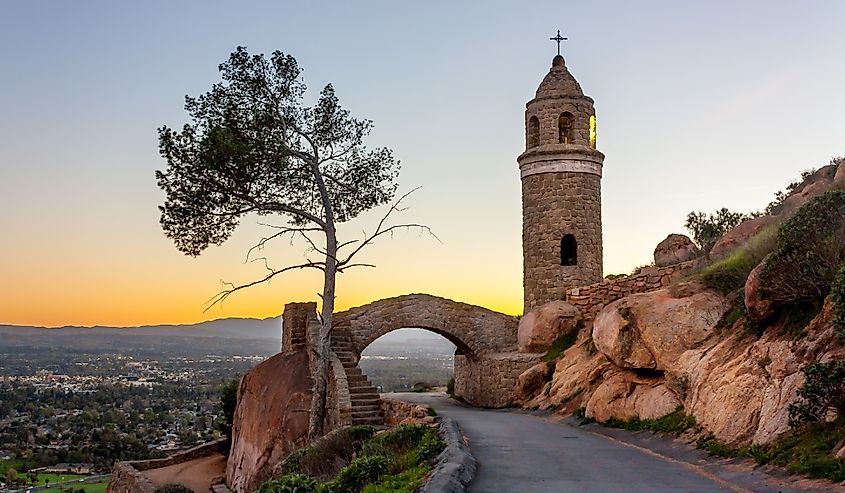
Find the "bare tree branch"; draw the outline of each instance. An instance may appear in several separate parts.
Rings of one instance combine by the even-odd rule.
[[[222,302],[235,292],[263,283],[268,282],[277,275],[288,271],[312,268],[324,271],[324,263],[318,262],[307,262],[307,263],[290,266],[277,270],[271,268],[265,264],[270,273],[264,277],[249,283],[238,285],[228,282],[221,281],[221,283],[231,287],[220,292],[207,301],[208,305],[203,311],[204,313],[214,306]]]
[[[379,222],[374,233],[360,241],[356,248],[343,259],[338,262],[338,267],[342,267],[347,266],[350,262],[363,248],[372,243],[379,237],[388,234],[392,235],[394,231],[401,229],[419,229],[421,233],[428,233],[440,242],[440,240],[427,225],[412,223],[401,224],[385,227],[385,224],[391,215],[396,212],[401,212],[408,209],[400,206],[403,200],[419,189],[419,186],[401,196],[398,200],[393,203]],[[348,245],[354,242],[347,242]]]

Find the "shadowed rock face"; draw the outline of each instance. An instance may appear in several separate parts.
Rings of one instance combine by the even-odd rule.
[[[538,353],[547,351],[558,337],[577,331],[582,320],[580,311],[575,307],[564,301],[554,301],[545,304],[538,308],[524,315],[520,320],[518,327],[518,334],[519,352]]]
[[[280,353],[264,361],[251,370],[242,378],[238,392],[238,402],[234,418],[232,444],[226,470],[227,483],[236,493],[246,493],[256,491],[269,472],[269,468],[278,463],[292,451],[305,444],[307,437],[311,399],[311,384],[307,353],[303,351]]]

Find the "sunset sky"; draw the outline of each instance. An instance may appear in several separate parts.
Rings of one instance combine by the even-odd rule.
[[[548,69],[556,47],[548,39],[558,29],[571,39],[562,46],[568,67],[597,105],[599,149],[606,154],[603,185],[604,272],[623,273],[652,260],[653,247],[669,233],[683,232],[683,219],[690,210],[760,209],[802,170],[826,165],[832,156],[845,154],[845,2],[708,1],[524,2],[385,1],[348,2],[126,2],[6,1],[0,7],[0,256],[0,323],[50,326],[185,323],[231,316],[264,317],[279,314],[285,302],[315,300],[322,281],[317,271],[278,276],[271,284],[245,291],[204,313],[205,302],[220,290],[220,281],[245,282],[261,275],[263,266],[243,263],[245,252],[266,231],[249,217],[229,241],[194,258],[183,256],[160,231],[157,207],[163,199],[153,175],[166,164],[158,155],[156,127],[184,124],[183,96],[201,94],[219,79],[217,67],[238,44],[264,54],[279,49],[297,57],[312,94],[331,81],[346,108],[376,123],[369,144],[392,147],[402,162],[401,191],[419,187],[402,219],[429,224],[442,242],[411,232],[380,242],[365,257],[379,267],[341,275],[337,307],[341,309],[390,296],[421,291],[517,314],[522,306],[520,185],[516,157],[524,148],[523,111]],[[281,243],[266,252],[276,267],[302,257],[302,247]],[[377,211],[341,229],[347,239],[371,227]]]

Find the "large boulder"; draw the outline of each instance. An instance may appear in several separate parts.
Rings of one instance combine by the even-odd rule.
[[[600,384],[588,401],[585,408],[585,416],[604,423],[610,419],[629,420],[633,418],[646,419],[656,419],[671,413],[681,406],[681,402],[671,390],[658,379],[645,380],[624,372],[613,373]]]
[[[744,244],[750,239],[777,221],[777,217],[773,216],[762,216],[754,218],[748,219],[735,226],[718,240],[716,242],[710,251],[711,258],[719,258],[724,257],[738,247]]]
[[[524,315],[520,320],[518,328],[518,337],[519,351],[526,353],[539,353],[547,351],[554,341],[561,336],[578,330],[581,322],[581,313],[576,307],[563,301],[554,301],[545,304],[538,308]]]
[[[306,443],[308,430],[311,399],[311,383],[307,353],[305,350],[278,354],[264,361],[251,370],[242,378],[238,391],[238,401],[234,417],[232,443],[226,469],[227,485],[237,493],[250,493],[257,490],[271,468],[293,451]]]
[[[518,376],[515,388],[515,393],[517,398],[522,401],[530,400],[534,396],[540,391],[546,382],[550,367],[548,363],[542,362],[531,367]]]
[[[671,234],[658,244],[654,251],[654,260],[656,265],[660,267],[672,265],[692,260],[698,257],[700,253],[699,248],[687,236],[678,234]]]
[[[845,159],[840,158],[836,163],[837,168],[833,179],[834,187],[841,189],[845,189]],[[843,447],[843,451],[845,451],[845,447]]]
[[[775,312],[775,305],[770,301],[763,298],[761,294],[761,283],[760,278],[762,273],[766,266],[769,256],[766,256],[748,275],[744,288],[744,302],[747,314],[750,319],[757,323],[761,323],[771,318]]]
[[[729,306],[722,295],[697,283],[685,283],[675,287],[644,293],[631,295],[611,303],[601,310],[595,319],[592,334],[594,346],[617,366],[629,369],[650,369],[671,371],[677,368],[678,357],[685,351],[696,347],[710,336]]]
[[[832,164],[821,168],[811,175],[805,178],[786,198],[779,206],[775,208],[774,213],[784,217],[788,217],[798,210],[804,204],[812,198],[822,194],[832,189],[835,185],[835,177],[838,170],[838,165]]]

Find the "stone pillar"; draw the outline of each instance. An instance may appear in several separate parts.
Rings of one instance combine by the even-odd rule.
[[[316,302],[303,302],[299,303],[289,303],[285,305],[283,316],[282,341],[281,352],[295,351],[305,349],[306,345],[306,335],[309,317],[313,317],[316,312],[317,306]]]

